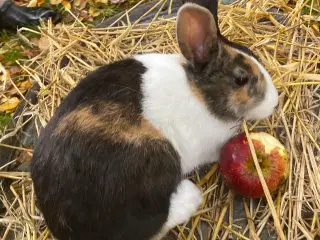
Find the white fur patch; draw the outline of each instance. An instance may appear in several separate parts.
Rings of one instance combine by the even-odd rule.
[[[202,191],[194,184],[188,180],[184,180],[180,182],[177,188],[177,191],[171,195],[170,202],[169,212],[167,220],[164,224],[162,228],[156,235],[151,238],[151,240],[160,240],[173,228],[178,225],[188,222],[193,214],[195,213],[200,206],[203,200]]]
[[[170,206],[168,218],[164,228],[171,229],[177,225],[182,224],[188,221],[193,214],[197,211],[201,204],[203,199],[201,190],[194,184],[188,180],[183,180],[179,185],[176,192],[172,194],[170,202]]]
[[[164,135],[173,145],[178,152],[181,158],[181,165],[183,173],[188,173],[203,164],[218,161],[220,149],[225,142],[237,132],[234,122],[226,123],[211,115],[205,106],[193,93],[188,82],[186,74],[180,63],[184,60],[178,55],[147,54],[135,56],[135,59],[142,62],[147,68],[147,70],[143,77],[142,89],[144,97],[142,104],[144,116],[156,127],[161,130]]]

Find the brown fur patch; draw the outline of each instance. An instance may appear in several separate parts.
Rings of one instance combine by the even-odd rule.
[[[135,143],[139,143],[143,140],[148,138],[153,139],[164,139],[160,131],[153,127],[148,120],[141,116],[133,113],[132,109],[120,105],[115,103],[109,103],[102,106],[104,114],[100,115],[93,113],[91,107],[86,107],[74,110],[60,121],[55,131],[55,134],[63,134],[67,131],[78,131],[91,134],[98,132],[100,135],[102,132],[105,137],[115,142],[123,142],[123,141]]]
[[[74,126],[78,129],[82,131],[87,132],[94,127],[101,127],[101,123],[100,119],[96,116],[92,114],[90,108],[86,107],[87,108],[77,109],[73,111],[69,114],[60,120],[55,131],[56,134],[63,134],[64,131],[68,131],[69,126]]]
[[[248,87],[246,86],[247,87],[243,87],[232,93],[231,97],[230,99],[232,103],[238,103],[245,104],[249,103],[250,100],[253,100],[249,97],[248,92]]]
[[[190,85],[191,90],[196,97],[199,101],[206,105],[206,103],[205,98],[201,92],[201,90],[196,86],[194,82],[191,82]]]
[[[138,125],[133,125],[127,126],[126,131],[121,132],[120,135],[124,140],[131,142],[135,142],[140,141],[146,138],[159,139],[165,139],[162,135],[159,130],[155,129],[148,120],[143,117],[140,117]]]

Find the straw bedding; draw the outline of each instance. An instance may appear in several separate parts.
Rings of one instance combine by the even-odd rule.
[[[219,25],[223,33],[230,39],[250,47],[259,57],[273,78],[280,95],[280,105],[270,118],[257,122],[243,123],[244,130],[259,130],[268,132],[284,143],[290,155],[290,176],[284,185],[275,193],[271,195],[266,191],[268,198],[256,199],[241,199],[230,192],[221,179],[217,165],[210,166],[203,176],[196,171],[192,177],[203,190],[205,201],[197,214],[190,220],[189,224],[177,227],[172,232],[176,239],[320,239],[320,120],[319,108],[320,102],[320,74],[319,65],[320,55],[319,10],[314,8],[316,1],[302,1],[268,0],[252,1],[242,0],[233,5],[220,5],[219,13],[220,19]],[[131,23],[127,26],[113,27],[102,29],[88,29],[76,20],[72,26],[44,26],[37,33],[41,34],[41,54],[34,58],[20,63],[24,70],[31,80],[39,84],[38,104],[27,104],[22,114],[16,119],[17,125],[12,131],[19,129],[25,121],[35,120],[38,133],[41,126],[45,126],[61,101],[85,74],[103,64],[138,53],[156,52],[161,53],[173,53],[178,51],[175,35],[175,17],[167,19],[158,19],[148,24]],[[0,177],[13,180],[10,189],[11,198],[2,191],[0,198],[6,209],[6,214],[0,218],[0,223],[4,228],[4,235],[0,238],[5,240],[9,232],[13,232],[16,239],[48,239],[52,238],[37,207],[31,180],[28,173],[1,171]],[[266,11],[273,7],[281,8],[282,13],[278,12],[271,15]],[[29,28],[20,31],[31,31]]]

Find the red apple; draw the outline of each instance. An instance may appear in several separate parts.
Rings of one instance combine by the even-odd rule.
[[[222,147],[220,155],[220,170],[221,174],[225,180],[228,187],[233,190],[237,194],[244,197],[258,198],[264,196],[264,192],[255,166],[247,138],[245,133],[240,133],[231,139]],[[286,179],[289,173],[289,164],[287,152],[279,140],[268,134],[263,132],[251,132],[249,135],[253,143],[260,166],[270,193],[274,192]]]

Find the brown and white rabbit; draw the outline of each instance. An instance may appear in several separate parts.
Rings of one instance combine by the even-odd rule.
[[[221,146],[239,130],[234,127],[239,119],[261,119],[269,116],[277,105],[278,95],[270,76],[254,55],[246,48],[227,41],[219,32],[213,16],[208,9],[193,3],[186,3],[180,8],[177,18],[177,38],[182,54],[145,54],[112,63],[102,67],[91,73],[76,86],[62,102],[40,136],[34,150],[31,171],[38,203],[48,226],[55,237],[61,240],[141,240],[160,239],[172,228],[189,220],[202,202],[202,194],[195,184],[185,179],[185,175],[202,165],[217,161]]]

